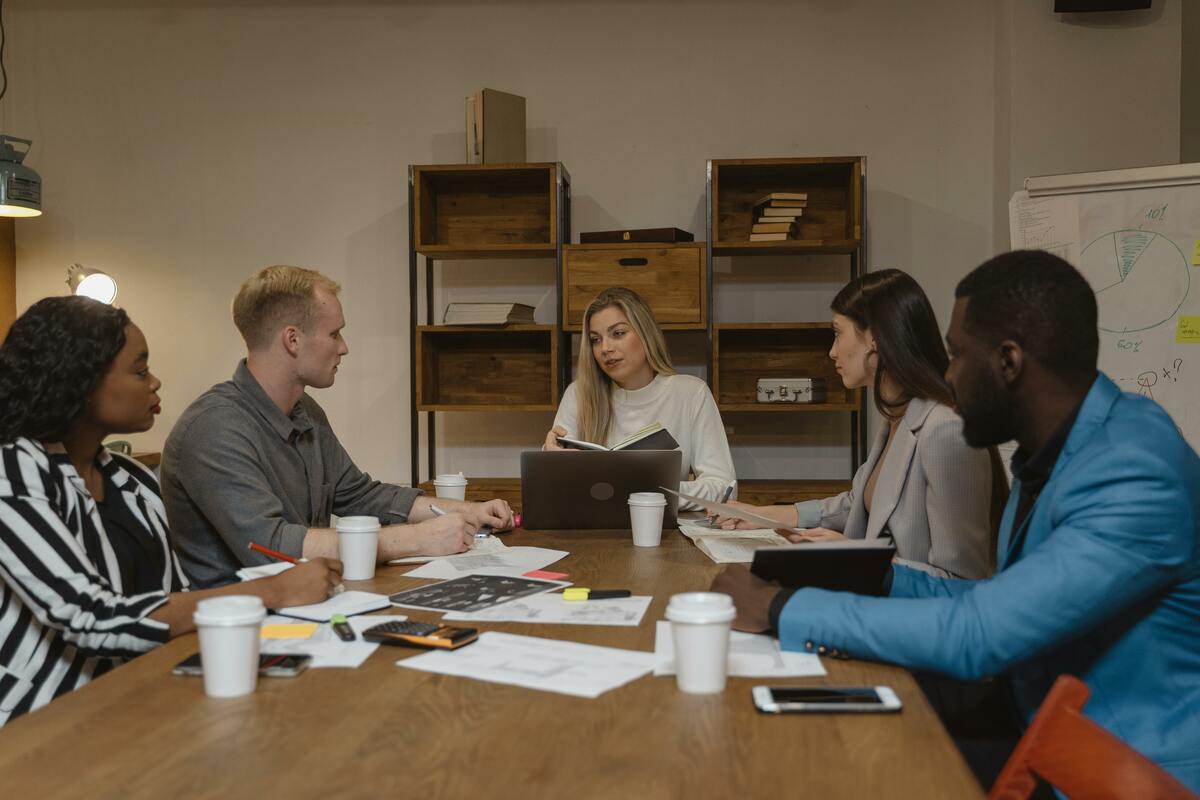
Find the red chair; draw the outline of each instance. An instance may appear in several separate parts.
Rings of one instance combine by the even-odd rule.
[[[989,800],[1025,800],[1034,790],[1039,777],[1073,800],[1195,800],[1197,796],[1151,761],[1081,713],[1090,693],[1086,685],[1075,677],[1063,675],[1058,678],[991,789]]]

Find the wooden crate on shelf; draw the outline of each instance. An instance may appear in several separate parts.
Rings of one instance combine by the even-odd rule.
[[[862,237],[862,157],[857,157],[711,160],[711,211],[713,222],[713,254],[718,255],[785,253],[850,253],[859,247]],[[780,241],[749,241],[756,201],[773,192],[802,192],[808,194],[807,205],[799,219],[799,238]]]
[[[705,267],[705,242],[672,244],[603,244],[569,245],[564,247],[563,276],[565,314],[563,330],[580,331],[586,306],[605,288],[621,285],[636,292],[648,302],[660,327],[664,329],[705,329],[707,322],[707,273]]]
[[[414,249],[421,254],[436,258],[555,257],[557,244],[556,191],[559,165],[552,163],[500,165],[430,165],[413,167],[414,216]]]
[[[531,411],[554,410],[557,405],[557,335],[553,325],[512,325],[505,327],[459,326],[417,326],[417,407],[419,411]]]
[[[834,336],[829,323],[720,323],[714,326],[713,353],[714,372],[713,391],[721,411],[811,412],[816,411],[853,411],[859,409],[859,393],[846,389],[828,354]],[[825,380],[826,401],[814,403],[757,403],[757,383],[760,378],[820,378]]]

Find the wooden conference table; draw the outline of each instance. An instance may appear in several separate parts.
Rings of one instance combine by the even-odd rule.
[[[170,667],[199,648],[194,633],[177,639],[0,730],[0,783],[5,797],[347,798],[420,797],[447,798],[749,798],[843,797],[848,798],[981,797],[980,788],[907,670],[873,663],[823,659],[828,677],[767,680],[732,678],[721,696],[690,696],[677,691],[673,677],[646,676],[592,700],[398,668],[393,663],[421,651],[381,646],[360,669],[311,669],[296,678],[261,679],[254,695],[222,701],[204,697],[201,679],[171,676]],[[505,543],[554,547],[572,554],[551,567],[582,587],[625,588],[655,597],[639,628],[485,623],[477,627],[645,651],[653,650],[655,625],[672,593],[706,588],[719,568],[676,531],[667,531],[659,549],[634,548],[628,531],[514,532]],[[904,703],[900,714],[762,716],[752,705],[749,687],[756,684],[891,685]],[[380,568],[372,581],[348,583],[349,587],[388,593],[426,583],[402,576],[412,565]],[[437,614],[407,610],[411,618],[436,621]]]

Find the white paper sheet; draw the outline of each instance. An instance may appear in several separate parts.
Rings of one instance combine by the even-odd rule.
[[[454,559],[487,553],[502,552],[508,548],[500,538],[495,536],[487,536],[487,537],[475,540],[470,550],[462,553],[439,557],[422,555],[390,560],[388,563],[392,565],[405,564],[418,564],[427,562],[437,559],[441,560]]]
[[[649,673],[655,665],[655,654],[489,631],[482,634],[475,643],[451,652],[432,652],[396,662],[401,667],[589,698],[594,698]]]
[[[788,540],[771,529],[757,529],[728,531],[697,526],[688,522],[681,522],[679,526],[680,531],[695,543],[698,548],[716,563],[749,563],[753,561],[754,551],[759,547],[789,544]]]
[[[447,612],[442,621],[525,622],[529,623],[634,626],[639,625],[651,601],[652,596],[638,596],[581,602],[564,600],[560,593],[548,593],[514,600],[482,611],[471,613]]]
[[[1031,198],[1024,190],[1014,193],[1009,204],[1010,228],[1010,241],[1013,249],[1041,249],[1049,251],[1075,264],[1080,252],[1080,226],[1078,197],[1071,195],[1061,195]]]
[[[535,547],[517,546],[504,548],[501,552],[460,554],[452,557],[439,558],[406,573],[406,577],[447,580],[472,574],[518,577],[529,571],[541,569],[569,555],[567,551]]]
[[[273,562],[268,564],[252,567],[248,567],[237,570],[236,574],[241,581],[253,580],[279,574],[293,567],[293,564],[286,562]]]
[[[278,609],[277,614],[319,622],[326,622],[335,614],[342,614],[348,617],[390,607],[388,595],[352,590],[335,595],[322,603]]]
[[[379,624],[407,620],[407,615],[375,615],[354,617],[347,620],[359,637],[356,641],[344,642],[338,637],[330,625],[321,625],[308,639],[261,639],[261,652],[265,654],[298,654],[311,656],[310,668],[357,668],[379,647],[379,643],[363,641],[361,637],[364,631]],[[291,618],[271,615],[263,624],[296,622]]]
[[[731,635],[727,675],[735,677],[755,677],[759,678],[823,676],[827,673],[816,654],[781,651],[776,637],[732,631]],[[655,655],[656,659],[654,674],[658,676],[675,674],[674,649],[670,622],[659,620],[656,626]]]

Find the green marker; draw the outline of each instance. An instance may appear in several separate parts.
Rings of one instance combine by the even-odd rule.
[[[347,642],[355,641],[357,637],[354,630],[344,614],[333,614],[330,621],[333,629],[340,639]]]

